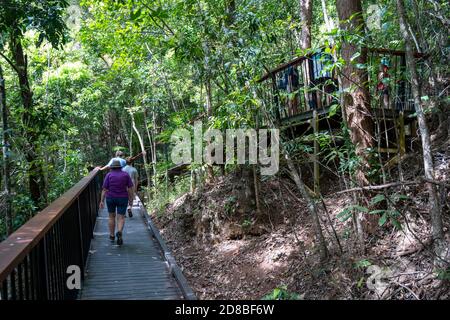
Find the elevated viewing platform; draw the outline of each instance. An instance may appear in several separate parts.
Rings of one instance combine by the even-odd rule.
[[[342,127],[343,111],[340,107],[338,88],[338,74],[334,65],[334,58],[330,50],[319,50],[314,53],[296,58],[267,71],[258,81],[261,85],[259,94],[263,102],[264,111],[260,116],[263,127],[268,124],[268,117],[278,122],[281,130],[285,132],[287,138],[294,138],[307,134],[316,133],[325,131],[332,132],[340,131]],[[374,123],[374,137],[382,142],[378,151],[393,153],[397,152],[400,147],[403,151],[416,135],[417,128],[415,113],[415,107],[411,91],[411,87],[405,76],[406,64],[405,52],[401,51],[379,48],[368,48],[368,65],[360,67],[367,70],[369,81],[368,85],[371,101],[372,116]],[[422,58],[422,54],[415,54],[418,59]]]

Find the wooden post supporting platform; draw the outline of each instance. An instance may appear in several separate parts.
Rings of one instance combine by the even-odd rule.
[[[396,155],[387,162],[384,166],[386,168],[390,168],[399,163],[403,158],[406,153],[406,136],[404,120],[404,112],[400,110],[399,116],[395,121],[396,129],[398,133],[397,138],[398,139],[397,144],[398,148],[380,148],[379,151],[382,152],[396,153]]]
[[[319,121],[318,116],[317,109],[313,109],[313,117],[312,121],[313,121],[314,139],[314,157],[313,155],[314,163],[314,193],[319,195],[320,191],[320,174],[318,154],[320,150],[319,149],[318,139],[317,137],[319,126]]]
[[[405,131],[404,116],[404,112],[402,111],[399,112],[398,125],[398,129],[399,135],[398,139],[399,139],[398,143],[399,149],[399,155],[402,156],[406,153],[406,142]]]

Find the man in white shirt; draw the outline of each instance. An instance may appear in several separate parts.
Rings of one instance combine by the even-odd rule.
[[[138,179],[138,171],[132,165],[132,158],[130,157],[129,156],[126,160],[126,164],[122,169],[122,171],[127,172],[129,175],[133,183],[133,198],[134,200],[137,191]],[[131,206],[129,206],[128,209],[128,213],[129,217],[132,217],[133,216]]]
[[[109,169],[114,160],[115,160],[119,161],[122,168],[126,166],[126,161],[124,158],[124,154],[121,150],[117,151],[116,150],[115,157],[111,159],[108,163],[108,164],[103,167],[99,168],[99,170],[103,171],[104,170]]]

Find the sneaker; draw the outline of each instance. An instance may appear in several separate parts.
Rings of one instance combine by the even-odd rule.
[[[115,240],[115,236],[114,235],[110,235],[109,237],[110,241],[114,242]]]
[[[123,244],[122,233],[123,232],[118,232],[116,233],[117,239],[117,245],[121,245]]]
[[[133,217],[133,214],[131,209],[128,209],[128,215],[130,218]]]

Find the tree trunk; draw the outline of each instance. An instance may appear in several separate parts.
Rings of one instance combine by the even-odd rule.
[[[301,49],[306,49],[311,48],[311,36],[312,14],[312,0],[299,0],[300,10],[300,20],[301,24],[300,45]]]
[[[153,144],[152,161],[154,176],[154,185],[156,188],[157,180],[157,146],[155,136],[156,138],[157,133],[156,116],[154,108],[153,107],[152,114],[152,125],[153,123],[152,130],[152,142]]]
[[[317,244],[318,242],[320,257],[323,262],[328,256],[328,251],[325,239],[322,232],[318,210],[314,200],[309,194],[303,181],[301,175],[301,171],[296,168],[292,160],[287,156],[287,161],[290,172],[295,183],[302,196],[305,200],[312,217],[313,223],[313,228],[315,233]]]
[[[255,203],[257,212],[259,213],[261,212],[260,199],[260,177],[257,169],[257,165],[252,165],[253,169],[254,185]],[[256,132],[259,132],[259,119],[257,115],[255,118],[255,126]]]
[[[125,138],[123,142],[125,145],[125,142],[130,146],[129,151],[129,156],[132,156],[131,143],[131,139],[127,132],[127,127],[125,122],[124,117],[119,117],[120,119],[120,124],[122,129],[119,131],[122,133]],[[131,134],[132,136],[132,132],[131,130]]]
[[[211,83],[209,79],[210,78],[208,78],[205,85],[206,89],[206,108],[208,121],[209,121],[209,117],[211,117],[213,113],[212,110],[212,96]],[[214,179],[214,173],[212,165],[207,164],[206,168],[207,172],[207,183],[213,183]]]
[[[397,0],[397,8],[399,16],[400,28],[402,36],[405,40],[406,62],[411,78],[411,87],[414,100],[422,144],[425,177],[429,180],[434,180],[434,169],[432,156],[429,130],[423,110],[424,107],[421,100],[421,90],[419,82],[419,77],[417,73],[413,49],[413,42],[408,23],[403,0]],[[445,249],[444,242],[443,226],[439,200],[437,194],[436,185],[432,183],[427,183],[431,213],[432,235],[434,246],[434,250],[439,258]],[[439,265],[441,261],[434,261]]]
[[[259,202],[260,190],[260,183],[258,173],[256,166],[257,165],[252,165],[253,176],[254,182],[253,181],[254,189],[254,194],[256,210],[259,214],[261,212],[260,201]]]
[[[300,169],[299,171],[285,150],[284,152],[287,160],[289,171],[296,185],[307,205],[312,218],[314,232],[319,250],[321,260],[324,261],[328,255],[328,251],[325,239],[322,232],[317,206],[315,204],[314,199],[310,196],[302,179]],[[300,6],[300,18],[302,25],[299,44],[302,50],[308,50],[311,46],[311,34],[312,12],[312,0],[300,0],[299,4]],[[309,74],[309,63],[303,63],[304,72],[303,73],[305,77],[303,82],[307,85],[309,81],[307,74]],[[309,101],[311,93],[305,92],[305,101]],[[279,128],[280,124],[279,118],[277,116],[276,123],[276,127]],[[278,100],[274,103],[278,104]]]
[[[299,10],[300,15],[301,27],[299,43],[301,49],[306,50],[311,48],[311,35],[312,13],[312,0],[299,0],[300,12]],[[310,83],[310,70],[311,64],[309,60],[305,60],[302,65],[303,69],[303,83],[308,87]],[[312,96],[316,93],[304,91],[304,95],[305,99],[305,103],[308,103],[312,98]],[[297,90],[299,88],[294,88],[291,91]]]
[[[367,62],[367,50],[361,49],[359,51],[357,45],[345,41],[342,46],[342,56],[346,62],[342,72],[342,80],[343,90],[350,92],[345,94],[344,101],[344,107],[346,111],[347,122],[351,132],[351,139],[356,149],[356,153],[361,159],[362,163],[356,175],[357,181],[360,185],[365,185],[369,183],[364,172],[368,172],[369,164],[366,149],[373,147],[373,123],[371,114],[370,99],[369,91],[367,86],[368,82],[368,75],[365,69],[357,68],[356,64],[365,65]],[[361,34],[364,29],[364,23],[362,15],[361,0],[337,0],[337,10],[341,24],[341,28],[353,34]],[[354,61],[350,61],[356,54],[360,54]],[[350,21],[345,21],[351,17]]]
[[[150,201],[151,197],[151,191],[150,193],[151,187],[151,175],[147,159],[144,142],[141,134],[137,128],[135,122],[134,115],[131,111],[130,114],[131,119],[132,123],[132,126],[135,132],[140,144],[143,159],[144,165],[144,169],[146,174],[147,182],[147,197],[148,197],[147,201]]]
[[[9,235],[13,232],[12,217],[11,197],[10,174],[9,149],[9,139],[8,116],[8,112],[6,102],[6,97],[5,80],[4,80],[2,67],[0,65],[0,106],[2,114],[2,120],[3,130],[2,134],[3,156],[3,182],[5,202],[5,219],[7,235]]]
[[[236,2],[235,0],[228,0],[226,3],[226,23],[228,27],[232,25],[235,21]]]
[[[133,156],[133,128],[131,128],[129,136],[130,137],[129,140],[129,150],[130,156]]]
[[[326,6],[326,2],[325,0],[321,0],[322,9],[324,20],[326,27],[327,31],[329,32],[334,28],[334,24],[332,19],[329,16],[328,11]]]
[[[37,207],[41,207],[46,198],[45,193],[45,188],[43,176],[43,169],[38,156],[37,147],[39,136],[39,132],[37,132],[33,122],[33,94],[29,83],[27,71],[27,59],[24,54],[20,39],[13,36],[12,35],[10,44],[15,64],[15,69],[18,75],[22,102],[24,109],[22,117],[22,120],[28,144],[25,157],[28,163],[29,187],[32,200]]]
[[[300,18],[302,25],[300,39],[300,46],[302,50],[306,50],[311,48],[312,41],[311,36],[312,17],[313,9],[312,0],[300,0]],[[319,149],[318,138],[316,137],[313,142],[314,148],[313,154],[314,164],[314,191],[319,194],[319,164],[318,157]],[[308,83],[311,87],[312,85],[311,80],[309,76],[312,65],[308,59],[304,63],[305,68],[304,77],[304,83]],[[308,101],[312,99],[317,101],[316,97],[318,92],[312,91],[314,92],[305,93],[305,101]],[[318,133],[317,132],[317,110],[313,110],[313,124],[314,134]],[[292,92],[293,91],[299,88],[293,88]]]
[[[157,184],[156,178],[157,174],[156,161],[157,161],[156,156],[156,143],[154,138],[155,136],[155,128],[156,126],[155,115],[154,111],[152,114],[153,114],[152,118],[153,128],[152,127],[153,136],[151,133],[148,126],[147,113],[147,109],[145,109],[144,112],[144,123],[146,130],[146,131],[150,146],[151,158],[153,177],[154,178],[153,183],[154,187],[156,187],[156,182]]]
[[[344,93],[343,101],[347,124],[350,130],[351,141],[355,147],[355,152],[360,160],[360,164],[355,173],[355,177],[356,183],[360,186],[364,186],[370,184],[366,175],[370,168],[369,157],[366,149],[372,148],[374,143],[373,136],[373,121],[371,116],[370,97],[368,87],[368,76],[366,70],[357,67],[357,64],[364,65],[367,63],[367,52],[364,48],[359,50],[357,45],[349,42],[343,42],[342,47],[341,54],[346,63],[341,72],[342,87],[341,89]],[[362,13],[362,6],[360,0],[337,0],[336,5],[341,29],[353,35],[357,35],[364,36],[364,23]],[[363,212],[356,213],[356,226],[359,242],[362,250],[364,247]]]

